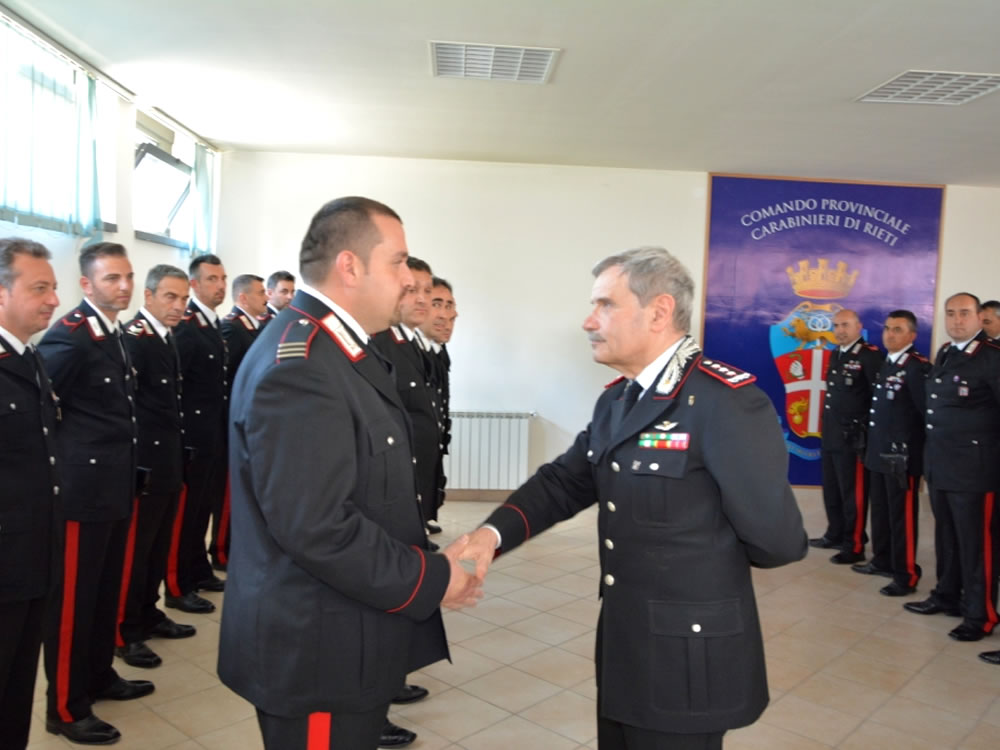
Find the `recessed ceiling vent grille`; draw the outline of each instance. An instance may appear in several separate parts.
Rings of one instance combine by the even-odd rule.
[[[906,103],[915,103],[945,105],[960,105],[1000,89],[1000,74],[970,73],[935,71],[909,70],[870,91],[859,98],[860,102]]]
[[[541,84],[548,81],[560,49],[551,48],[503,46],[480,44],[430,41],[433,75],[437,77],[464,78],[510,81]]]

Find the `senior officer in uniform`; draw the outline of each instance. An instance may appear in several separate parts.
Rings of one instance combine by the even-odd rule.
[[[824,505],[828,523],[823,536],[809,540],[813,547],[841,549],[829,559],[836,564],[849,564],[864,561],[865,529],[867,510],[869,476],[864,464],[866,429],[874,384],[884,358],[877,348],[863,340],[861,323],[856,311],[844,309],[836,313],[833,318],[834,334],[839,346],[831,355],[826,376],[827,385],[823,412],[821,450]]]
[[[121,737],[117,729],[93,715],[92,704],[101,699],[128,700],[150,694],[155,687],[148,681],[121,679],[112,666],[121,578],[136,482],[136,431],[133,369],[123,343],[117,315],[128,307],[133,289],[133,272],[124,247],[113,243],[100,243],[84,248],[79,259],[84,302],[51,326],[38,347],[60,402],[62,417],[56,436],[61,483],[57,510],[64,542],[57,557],[59,566],[44,639],[45,667],[48,681],[47,730],[84,744],[107,744]]]
[[[917,333],[917,319],[910,310],[897,310],[889,313],[883,329],[883,342],[888,354],[878,375],[871,404],[865,464],[871,473],[870,487],[872,558],[869,562],[851,566],[855,572],[892,577],[892,581],[879,590],[885,596],[902,596],[913,593],[922,573],[916,559],[919,500],[918,494],[923,464],[924,434],[925,382],[930,363],[913,348]]]
[[[181,363],[183,383],[183,421],[186,445],[193,447],[193,454],[185,469],[185,488],[181,495],[169,552],[166,580],[166,605],[190,613],[210,613],[216,609],[213,603],[197,594],[198,589],[221,592],[225,585],[213,572],[208,560],[205,539],[213,509],[224,509],[227,477],[226,423],[228,411],[229,384],[227,370],[227,352],[216,309],[226,295],[226,271],[218,256],[206,254],[195,257],[189,265],[191,296],[182,321],[173,329]]]
[[[596,360],[623,373],[597,401],[591,422],[565,454],[543,467],[473,534],[466,554],[475,556],[480,575],[495,551],[505,552],[594,503],[598,503],[602,607],[597,634],[598,740],[600,749],[721,748],[724,731],[752,723],[769,703],[763,647],[750,567],[772,567],[802,559],[808,548],[800,512],[787,481],[787,456],[774,407],[749,374],[705,357],[689,334],[693,287],[689,274],[666,249],[645,247],[609,257],[594,267],[593,310],[584,322]]]
[[[59,302],[49,251],[38,243],[24,239],[0,238],[0,487],[0,632],[0,750],[23,750],[27,746],[46,599],[53,577],[51,562],[56,541],[54,506],[58,489],[55,438],[58,403],[39,358],[29,343],[30,336],[46,328]]]
[[[463,537],[442,554],[429,552],[416,494],[408,419],[385,360],[370,347],[369,334],[387,328],[407,286],[413,283],[401,221],[389,207],[365,198],[342,198],[326,204],[313,218],[302,244],[299,273],[306,284],[261,335],[241,367],[235,386],[230,426],[233,542],[221,630],[218,671],[223,682],[255,706],[267,750],[372,749],[377,745],[391,699],[402,689],[406,673],[448,656],[439,605],[472,604],[481,593],[480,581],[457,564],[457,556],[468,539]]]
[[[945,302],[945,327],[951,340],[940,348],[927,381],[925,470],[935,522],[935,550],[937,561],[937,584],[926,600],[904,604],[905,610],[930,616],[941,612],[962,617],[962,622],[948,634],[958,641],[978,641],[992,632],[997,623],[997,551],[991,523],[997,510],[995,493],[1000,484],[1000,349],[990,343],[980,327],[980,300],[970,293],[957,293]]]
[[[149,270],[145,281],[144,304],[126,327],[124,342],[136,372],[137,390],[138,462],[148,473],[148,481],[134,503],[119,605],[116,654],[132,667],[153,668],[163,661],[144,641],[152,637],[175,639],[195,636],[194,626],[174,622],[157,607],[160,583],[164,578],[171,535],[183,481],[183,442],[180,365],[172,330],[182,318],[189,296],[188,276],[181,269],[160,263]]]

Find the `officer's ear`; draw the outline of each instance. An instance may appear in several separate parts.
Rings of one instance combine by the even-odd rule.
[[[337,255],[334,261],[335,269],[343,284],[348,287],[353,287],[358,285],[360,279],[364,274],[365,270],[365,266],[360,257],[351,251],[346,249],[340,251]]]
[[[664,293],[656,296],[651,300],[647,306],[651,314],[650,319],[650,330],[656,333],[661,333],[672,328],[673,324],[673,316],[676,303],[672,295]]]

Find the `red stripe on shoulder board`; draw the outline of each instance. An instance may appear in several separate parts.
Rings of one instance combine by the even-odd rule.
[[[522,510],[516,506],[512,504],[507,503],[500,507],[510,508],[518,513],[521,517],[524,523],[525,527],[525,540],[527,540],[531,535],[530,525],[526,516]]]
[[[408,600],[400,606],[392,609],[387,610],[387,613],[396,613],[404,609],[411,604],[415,598],[417,593],[422,585],[426,570],[426,558],[423,550],[416,546],[412,547],[419,554],[421,564],[420,571],[417,583]]]

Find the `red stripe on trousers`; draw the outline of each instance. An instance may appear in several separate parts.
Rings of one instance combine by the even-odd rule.
[[[307,743],[306,750],[329,750],[330,746],[331,724],[331,713],[315,712],[308,716],[308,724]]]
[[[987,619],[984,625],[984,631],[990,633],[998,621],[998,617],[991,593],[996,582],[993,567],[993,561],[991,525],[994,511],[995,493],[990,492],[985,494],[984,511],[984,543],[983,548],[985,583],[985,608]]]
[[[178,572],[179,549],[186,505],[187,485],[183,484],[179,497],[177,509],[172,528],[165,583],[168,594],[175,597],[183,596],[184,592],[180,590],[177,576]]]
[[[906,543],[906,568],[908,575],[909,586],[913,587],[917,585],[918,581],[915,562],[915,543],[914,504],[917,500],[916,486],[917,478],[910,476],[904,501],[905,505],[905,527],[904,531]]]
[[[853,551],[856,555],[862,553],[864,547],[863,538],[865,521],[864,506],[864,495],[865,491],[864,480],[864,466],[860,458],[856,459],[855,488],[856,521],[853,533]]]
[[[57,710],[62,721],[73,722],[74,718],[67,709],[68,700],[75,612],[75,598],[78,567],[80,526],[78,521],[67,521],[64,556],[63,589],[58,642],[56,693]]]
[[[225,546],[228,535],[230,520],[230,504],[231,494],[230,476],[227,471],[227,479],[217,537],[216,541],[215,552],[217,562],[225,566],[228,561]]]
[[[115,641],[117,646],[121,647],[125,645],[120,632],[120,627],[124,618],[129,587],[132,573],[139,508],[138,498],[134,498],[133,509],[130,523],[125,552],[117,616],[116,620]]]

